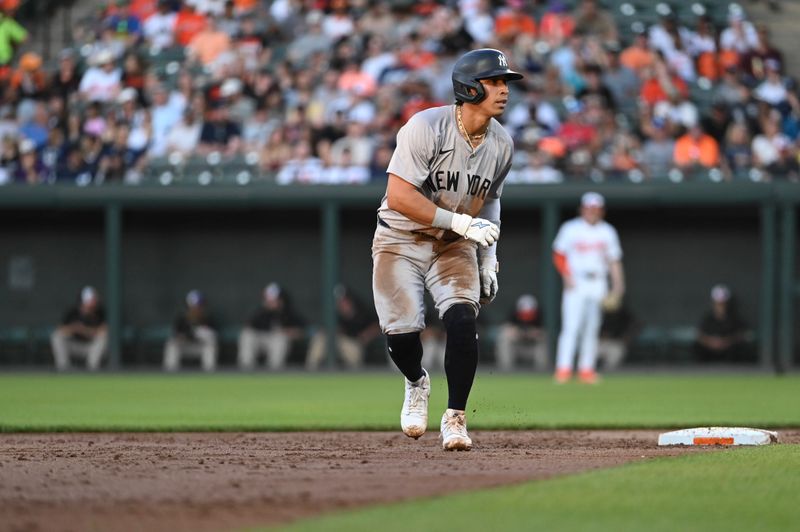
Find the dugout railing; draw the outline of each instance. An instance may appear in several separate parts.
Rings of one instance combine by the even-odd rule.
[[[614,207],[659,208],[666,207],[739,208],[758,209],[761,268],[759,283],[757,337],[760,366],[787,369],[793,365],[795,304],[799,286],[795,278],[796,236],[796,212],[800,199],[800,187],[790,183],[740,183],[730,183],[583,184],[532,186],[508,186],[503,198],[503,210],[532,210],[539,218],[539,259],[542,264],[539,283],[543,308],[554,309],[559,307],[560,285],[556,272],[550,265],[550,247],[565,209],[573,209],[582,193],[589,189],[600,190]],[[384,186],[342,187],[333,186],[305,187],[252,184],[247,186],[225,185],[197,186],[137,186],[108,185],[100,187],[51,186],[45,187],[4,187],[0,192],[0,208],[6,211],[23,210],[53,211],[87,210],[103,212],[105,276],[105,300],[108,313],[110,368],[120,368],[123,335],[122,266],[123,213],[127,210],[212,211],[223,209],[311,209],[319,211],[321,243],[319,273],[322,326],[333,336],[336,326],[334,288],[339,279],[342,212],[351,209],[374,209],[383,193]],[[544,315],[552,353],[558,329],[558,315],[549,311]]]

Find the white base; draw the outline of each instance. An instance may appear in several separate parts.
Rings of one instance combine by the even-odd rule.
[[[658,446],[675,445],[763,445],[778,442],[778,433],[761,429],[738,427],[699,427],[674,431],[661,434],[658,439]]]

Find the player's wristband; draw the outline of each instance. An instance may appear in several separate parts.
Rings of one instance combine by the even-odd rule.
[[[452,226],[454,212],[437,207],[432,223],[432,226],[437,228],[449,230]]]

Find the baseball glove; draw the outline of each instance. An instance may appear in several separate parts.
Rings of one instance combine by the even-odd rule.
[[[622,299],[620,295],[613,292],[608,294],[603,298],[602,303],[603,310],[607,312],[614,312],[618,310],[621,306]]]

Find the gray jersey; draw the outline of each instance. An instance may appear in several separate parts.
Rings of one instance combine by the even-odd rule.
[[[460,132],[457,124],[455,104],[424,110],[414,115],[398,132],[397,145],[387,170],[417,187],[424,196],[441,208],[459,213],[477,216],[483,208],[485,200],[499,200],[505,178],[511,166],[513,151],[513,142],[510,136],[496,119],[491,119],[485,139],[474,152]],[[389,209],[385,195],[378,212],[381,219],[394,229],[421,232],[440,238],[444,234],[444,230],[415,222],[396,211]],[[499,224],[499,220],[494,218],[493,222]],[[499,208],[491,211],[499,213]]]

